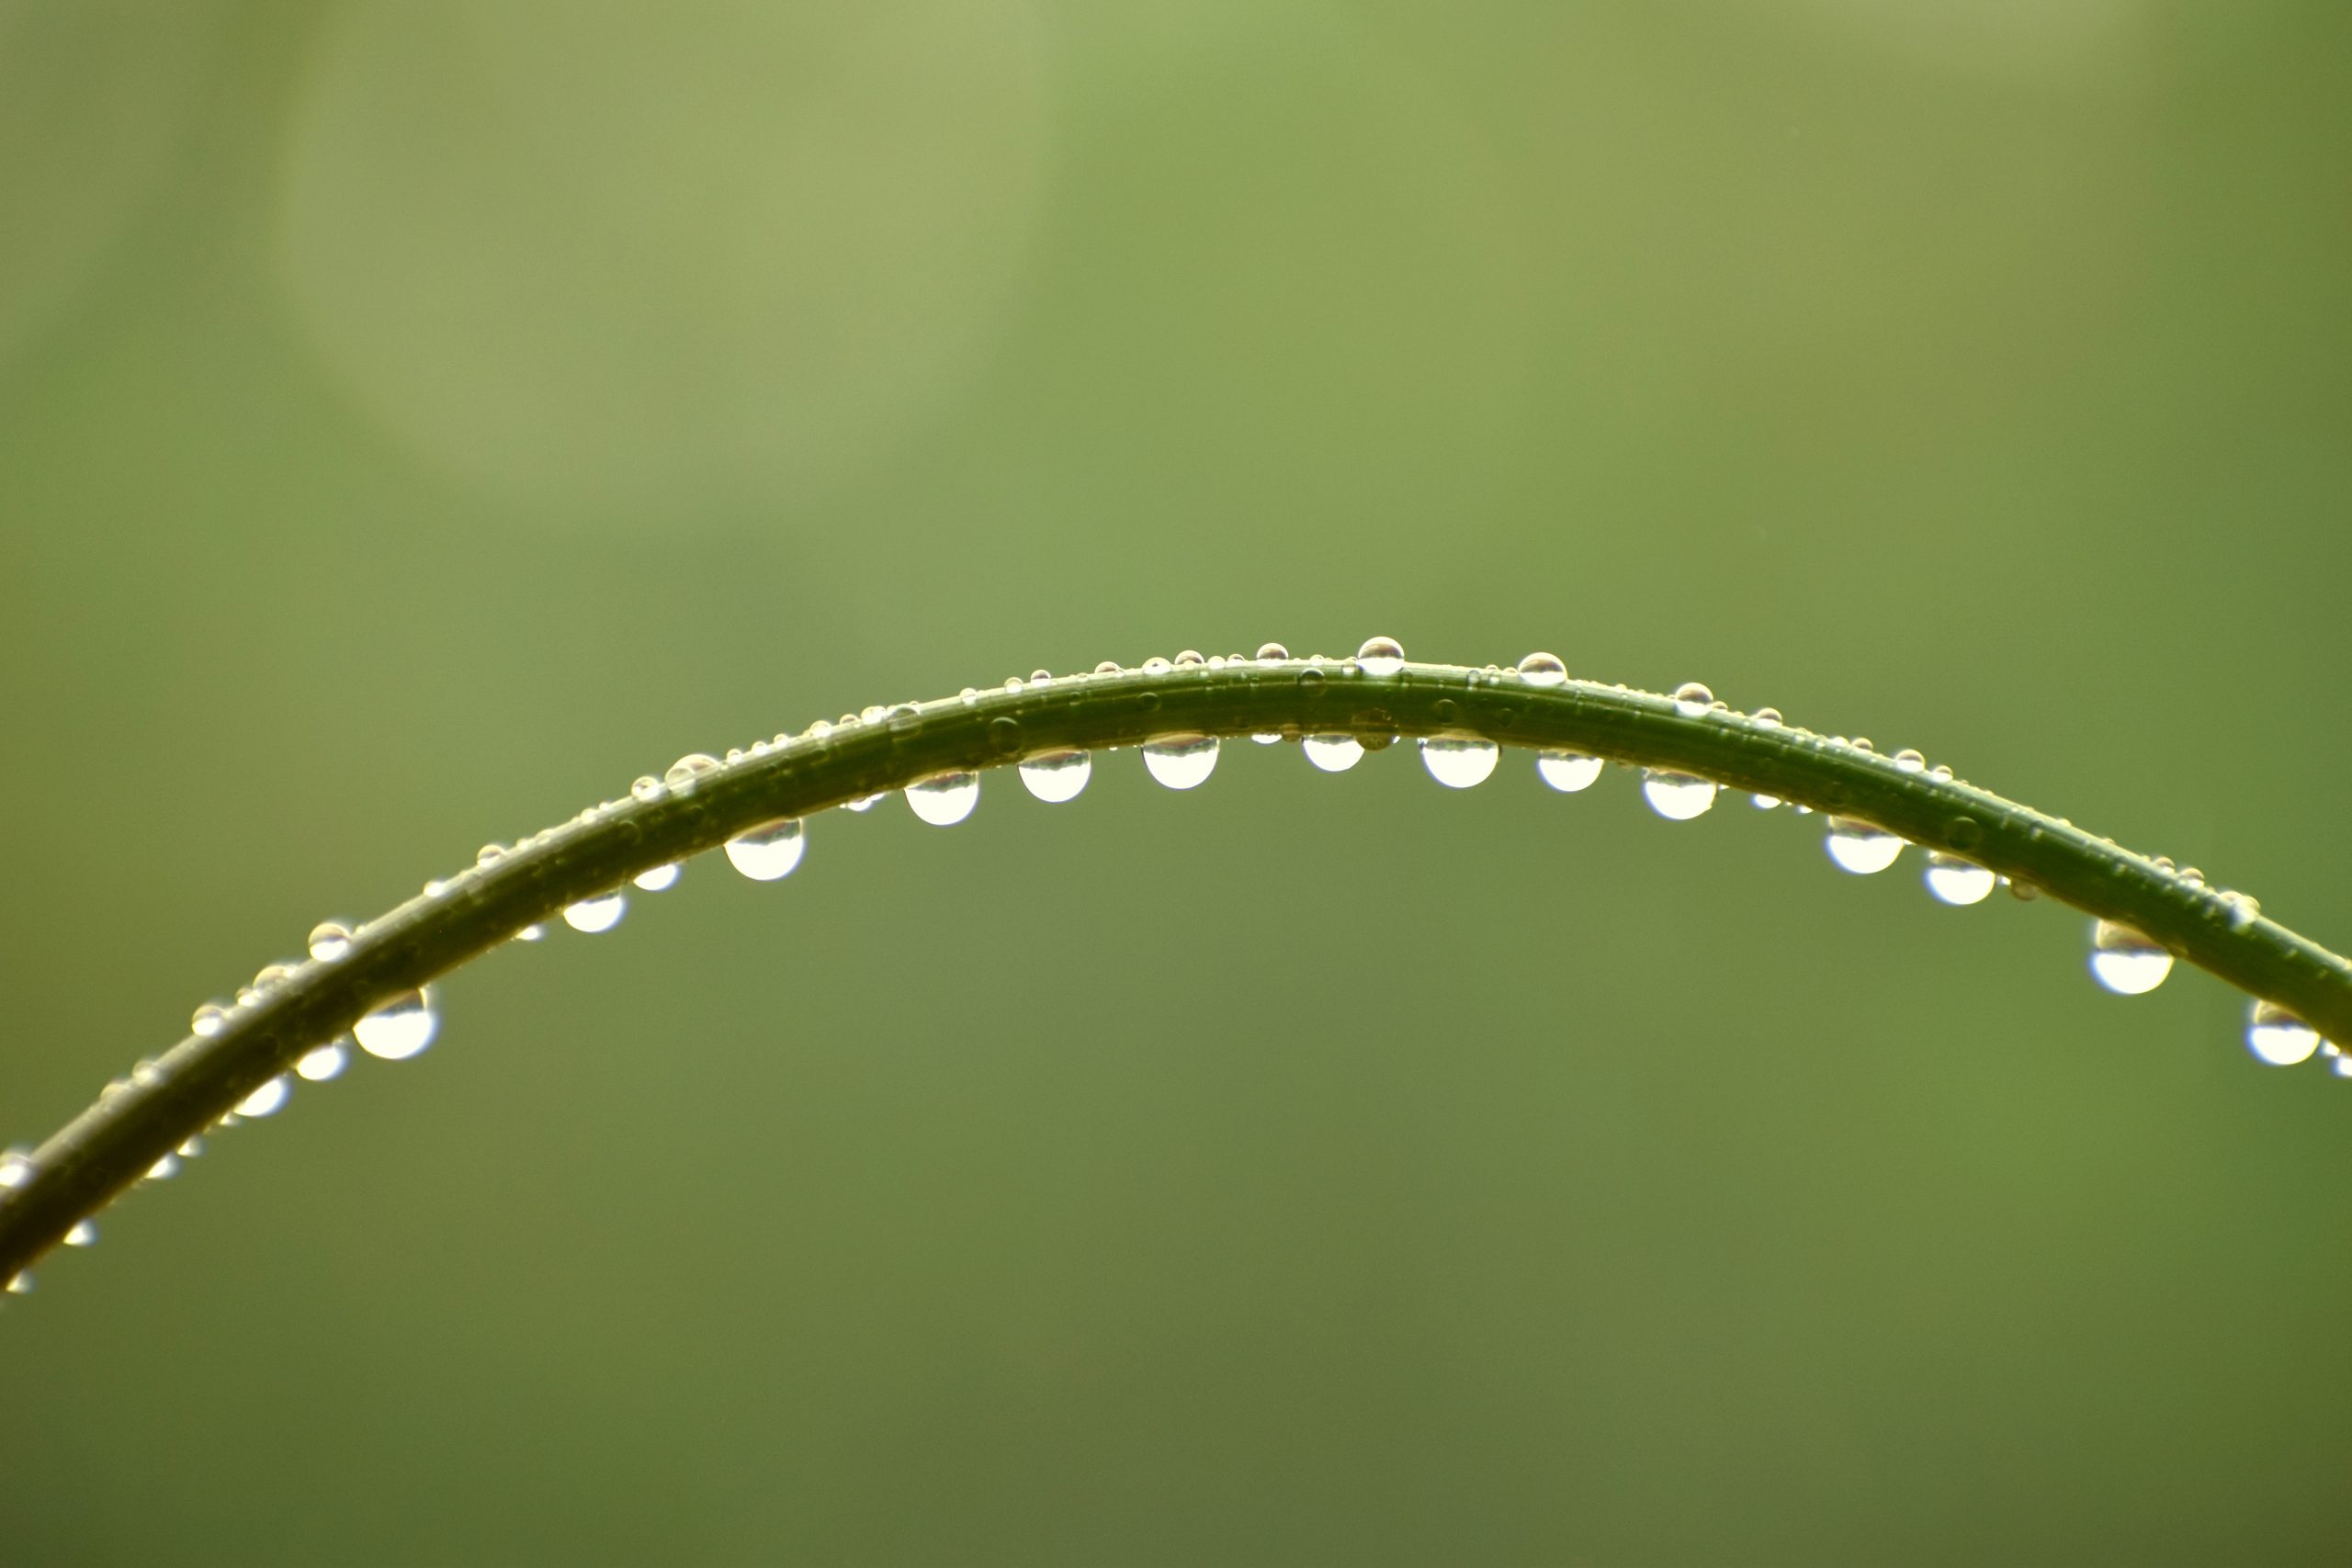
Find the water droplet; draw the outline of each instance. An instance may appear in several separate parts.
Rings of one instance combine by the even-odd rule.
[[[616,888],[568,906],[562,910],[562,918],[573,930],[592,934],[609,931],[619,922],[626,911],[626,899],[621,890]]]
[[[1209,777],[1217,761],[1219,743],[1213,736],[1180,735],[1156,738],[1146,742],[1141,749],[1146,767],[1153,778],[1168,788],[1182,790],[1194,788]]]
[[[720,765],[716,758],[704,753],[690,753],[681,757],[665,771],[662,782],[671,789],[682,795],[689,794],[699,781],[718,770]]]
[[[2218,896],[2225,908],[2228,924],[2233,930],[2243,931],[2251,926],[2259,916],[2260,904],[2253,896],[2233,890],[2221,892]]]
[[[1150,674],[1165,673],[1170,671],[1172,666],[1169,659],[1154,656],[1146,659],[1141,667],[1143,672]]]
[[[1946,905],[1967,906],[1979,903],[1990,895],[1998,880],[1993,872],[1963,858],[1940,852],[1929,852],[1923,879],[1932,895]]]
[[[1419,741],[1421,760],[1431,777],[1447,787],[1458,789],[1470,788],[1487,780],[1496,769],[1499,749],[1490,740],[1430,737]]]
[[[352,944],[352,932],[344,923],[327,919],[317,924],[309,934],[307,946],[311,958],[322,962],[332,962],[345,956]]]
[[[167,1179],[176,1175],[180,1168],[180,1161],[175,1154],[166,1153],[152,1165],[144,1175],[146,1179]]]
[[[2265,999],[2253,1002],[2245,1038],[2248,1049],[2258,1060],[2270,1066],[2294,1066],[2310,1058],[2321,1044],[2319,1033],[2294,1013]]]
[[[1529,653],[1518,663],[1517,670],[1521,679],[1529,684],[1543,687],[1564,685],[1567,678],[1565,664],[1557,656],[1548,652],[1537,651]]]
[[[1564,793],[1576,793],[1589,787],[1597,779],[1605,765],[1603,759],[1564,750],[1546,750],[1539,752],[1535,765],[1540,777],[1552,789]]]
[[[864,813],[871,810],[882,798],[882,795],[878,793],[854,797],[843,803],[844,808],[854,813]]]
[[[1758,710],[1750,717],[1752,722],[1760,727],[1767,728],[1781,728],[1784,721],[1779,710],[1769,706]]]
[[[650,802],[658,799],[667,793],[666,785],[660,780],[649,775],[640,775],[632,783],[630,793],[633,798],[639,802]]]
[[[1898,751],[1892,760],[1899,770],[1911,773],[1924,773],[1927,765],[1924,755],[1918,750],[1907,748]]]
[[[28,1155],[21,1149],[11,1149],[0,1155],[0,1189],[10,1189],[21,1187],[30,1181],[34,1173],[34,1167]]]
[[[1672,820],[1689,820],[1705,813],[1713,805],[1718,786],[1712,781],[1674,771],[1654,770],[1647,773],[1641,787],[1646,802],[1661,816]]]
[[[920,819],[933,826],[951,826],[964,821],[976,807],[980,789],[979,775],[969,771],[940,774],[910,784],[903,792],[910,807]]]
[[[752,828],[727,840],[725,855],[737,871],[752,880],[762,882],[776,881],[791,873],[800,863],[806,848],[800,818],[781,818]]]
[[[1344,772],[1355,765],[1364,754],[1364,748],[1353,735],[1343,733],[1309,734],[1303,739],[1302,749],[1307,760],[1320,771],[1335,773]]]
[[[437,1031],[437,1015],[432,1010],[430,988],[422,988],[390,998],[357,1021],[352,1032],[358,1044],[371,1055],[384,1060],[403,1060],[418,1055],[432,1043]]]
[[[1191,667],[1204,665],[1206,661],[1202,654],[1196,650],[1186,649],[1180,652],[1176,657],[1174,662],[1177,667]]]
[[[492,842],[482,845],[477,852],[476,863],[479,867],[488,867],[505,856],[507,850],[503,844]]]
[[[339,1076],[346,1067],[348,1057],[345,1045],[339,1040],[314,1048],[298,1058],[294,1071],[304,1080],[313,1082],[328,1081]]]
[[[1704,715],[1715,699],[1712,692],[1704,683],[1690,682],[1679,686],[1673,695],[1677,712],[1684,717],[1697,717]]]
[[[1023,760],[1017,767],[1022,783],[1036,799],[1048,803],[1063,803],[1072,800],[1082,792],[1091,779],[1091,753],[1083,750],[1065,750],[1042,753]]]
[[[633,878],[633,885],[641,890],[656,893],[668,890],[679,881],[682,871],[681,864],[673,862],[651,868]]]
[[[18,1295],[29,1294],[34,1291],[36,1283],[34,1277],[28,1270],[18,1273],[10,1279],[6,1288],[7,1293]]]
[[[544,926],[534,922],[518,929],[514,934],[513,940],[525,942],[537,942],[543,940],[546,934]]]
[[[1279,731],[1252,732],[1250,738],[1253,743],[1263,745],[1280,744],[1285,737]]]
[[[1381,677],[1395,675],[1402,670],[1405,660],[1404,651],[1399,642],[1391,637],[1376,636],[1367,639],[1361,645],[1356,659],[1359,667],[1364,674]]]
[[[85,1219],[76,1223],[66,1234],[62,1239],[62,1245],[70,1247],[85,1248],[96,1245],[98,1238],[97,1229],[93,1222]]]
[[[236,1114],[249,1118],[261,1118],[273,1114],[284,1105],[290,1093],[290,1085],[286,1075],[281,1074],[262,1084],[237,1104]]]
[[[201,1038],[215,1038],[226,1029],[229,1018],[229,1010],[219,1003],[209,1001],[196,1008],[191,1019],[190,1028],[193,1034]]]
[[[1035,687],[1049,686],[1054,679],[1049,670],[1042,669],[1034,670],[1029,679],[1029,684]]]
[[[885,705],[867,705],[862,708],[855,716],[855,721],[869,725],[881,722],[889,711]]]
[[[1116,660],[1103,660],[1095,667],[1093,673],[1099,676],[1113,676],[1122,673],[1122,667]]]
[[[1257,662],[1265,665],[1274,665],[1286,661],[1289,657],[1286,648],[1280,643],[1269,641],[1261,645],[1256,655]]]
[[[2090,967],[2097,980],[2109,990],[2120,995],[2139,995],[2154,990],[2170,974],[2174,962],[2173,954],[2135,928],[2120,922],[2099,919],[2093,924]]]
[[[1883,872],[1897,861],[1905,840],[1874,825],[1854,818],[1831,815],[1826,820],[1827,835],[1824,844],[1831,859],[1843,869],[1860,875]]]
[[[1756,809],[1768,810],[1776,809],[1783,804],[1780,797],[1766,794],[1758,793],[1751,795],[1751,804]]]

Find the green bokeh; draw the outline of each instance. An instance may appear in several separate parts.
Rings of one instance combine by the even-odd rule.
[[[587,6],[570,0],[0,0],[0,711],[8,722],[0,1139],[35,1140],[325,915],[360,915],[668,761],[872,703],[1192,647],[1344,652],[1377,630],[1425,658],[1485,663],[1550,647],[1578,674],[1717,694],[1952,763],[1970,778],[2208,872],[2324,942],[2352,942],[2345,817],[2352,478],[2352,7],[2101,0],[1779,0],[1760,4]],[[443,1042],[407,1066],[366,1062],[123,1204],[0,1319],[0,1558],[11,1562],[2340,1562],[2352,1403],[2352,1086],[2256,1067],[2234,1043],[2241,999],[2195,973],[2128,1000],[2088,983],[2079,919],[2047,905],[1934,906],[1911,862],[1868,881],[1832,869],[1808,824],[1731,802],[1687,826],[1645,812],[1624,774],[1563,799],[1519,760],[1456,795],[1396,751],[1340,778],[1239,745],[1204,790],[1173,795],[1114,755],[1077,804],[1047,809],[994,776],[970,824],[941,833],[898,807],[814,823],[807,864],[774,887],[701,863],[608,935],[514,950],[448,984]]]

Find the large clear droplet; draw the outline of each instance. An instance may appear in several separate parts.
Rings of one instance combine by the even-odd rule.
[[[353,1035],[363,1049],[382,1060],[402,1060],[414,1056],[430,1045],[437,1031],[437,1017],[432,1008],[430,988],[421,988],[389,999],[363,1018],[353,1027]]]
[[[1824,844],[1830,858],[1841,868],[1856,874],[1870,874],[1886,870],[1898,859],[1905,840],[1874,825],[1856,818],[1834,816],[1827,818],[1827,834]]]
[[[1389,676],[1400,672],[1405,663],[1405,655],[1400,643],[1392,637],[1374,636],[1363,643],[1356,657],[1359,668],[1366,674],[1375,676]]]
[[[324,1082],[338,1077],[345,1068],[348,1059],[345,1046],[339,1040],[312,1049],[299,1058],[295,1067],[296,1074],[307,1082]]]
[[[1706,714],[1714,700],[1711,689],[1702,682],[1690,682],[1679,686],[1674,694],[1673,698],[1678,714],[1686,717],[1697,717]]]
[[[1995,889],[1997,880],[1995,873],[1962,858],[1939,852],[1929,852],[1924,879],[1932,896],[1951,906],[1969,906],[1984,901]]]
[[[249,1118],[260,1118],[273,1114],[284,1105],[290,1093],[290,1084],[286,1074],[280,1074],[259,1086],[237,1104],[235,1109],[238,1115]]]
[[[1562,685],[1567,679],[1565,664],[1557,656],[1548,652],[1537,651],[1527,654],[1516,666],[1521,680],[1531,685],[1547,687]]]
[[[2318,1051],[2322,1040],[2318,1032],[2291,1011],[2264,999],[2253,1003],[2245,1039],[2249,1051],[2257,1060],[2271,1066],[2295,1066],[2307,1060]]]
[[[1302,740],[1302,750],[1312,765],[1323,772],[1335,773],[1344,772],[1355,765],[1364,756],[1364,747],[1351,733],[1308,734]]]
[[[348,952],[352,942],[352,932],[345,924],[334,920],[325,920],[316,925],[309,934],[307,947],[311,959],[322,962],[331,962],[341,958]]]
[[[1492,775],[1498,760],[1498,747],[1488,740],[1438,737],[1423,739],[1419,744],[1421,759],[1431,778],[1449,788],[1463,789],[1475,786]]]
[[[2135,928],[2120,922],[2102,919],[2094,922],[2089,966],[2098,981],[2108,989],[2120,995],[2140,995],[2153,990],[2165,979],[2174,965],[2173,954]]]
[[[641,890],[656,893],[668,890],[679,881],[683,870],[678,863],[673,862],[649,869],[633,879],[633,885]]]
[[[724,847],[727,858],[738,872],[752,880],[762,882],[776,881],[790,874],[800,863],[805,850],[802,821],[798,818],[782,818],[749,829],[729,840]]]
[[[1194,788],[1209,777],[1216,763],[1219,743],[1215,736],[1182,735],[1158,738],[1146,742],[1141,748],[1144,761],[1151,776],[1165,787],[1181,790]]]
[[[1647,773],[1641,787],[1645,800],[1660,816],[1675,820],[1689,820],[1705,813],[1714,802],[1718,787],[1713,781],[1668,770],[1654,770]]]
[[[934,826],[951,826],[964,821],[977,807],[981,784],[977,772],[958,772],[929,777],[906,787],[903,793],[911,810],[922,820]]]
[[[1567,750],[1547,750],[1539,752],[1535,767],[1543,781],[1553,789],[1564,793],[1577,793],[1589,787],[1598,779],[1605,765],[1603,759]]]
[[[1023,786],[1039,801],[1059,804],[1073,800],[1083,791],[1091,779],[1091,753],[1084,750],[1066,750],[1042,753],[1023,760],[1017,769]]]
[[[592,934],[608,931],[619,922],[626,911],[626,896],[618,889],[614,889],[571,905],[562,910],[562,918],[573,930]]]

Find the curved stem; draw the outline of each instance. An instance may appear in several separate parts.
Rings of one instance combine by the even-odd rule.
[[[1073,677],[898,708],[875,720],[775,742],[650,798],[610,801],[364,926],[340,958],[304,963],[207,1037],[189,1037],[123,1082],[38,1148],[19,1186],[0,1190],[0,1281],[13,1277],[187,1138],[204,1130],[310,1049],[342,1035],[374,1007],[420,987],[571,905],[775,818],[797,818],[938,774],[1000,765],[1045,751],[1130,746],[1165,736],[1351,733],[1373,746],[1408,737],[1482,738],[1509,746],[1565,750],[1688,774],[1870,823],[2028,884],[2091,914],[2127,924],[2245,991],[2289,1009],[2330,1039],[2352,1042],[2352,963],[2153,861],[1992,793],[1776,722],[1580,681],[1548,686],[1462,667],[1415,663],[1378,676],[1346,661],[1230,662]]]

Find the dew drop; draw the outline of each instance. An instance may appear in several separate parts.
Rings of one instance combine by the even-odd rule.
[[[422,1053],[433,1041],[437,1031],[437,1015],[432,1010],[430,988],[421,988],[390,998],[357,1021],[352,1032],[358,1044],[369,1054],[384,1060],[403,1060]]]
[[[1042,668],[1034,670],[1029,679],[1030,685],[1035,687],[1050,685],[1053,680],[1050,671]]]
[[[1750,717],[1753,723],[1763,728],[1781,728],[1784,722],[1782,716],[1779,710],[1769,706],[1757,710]]]
[[[1140,747],[1145,763],[1152,777],[1166,787],[1181,790],[1194,788],[1209,777],[1217,761],[1219,743],[1214,736],[1180,735],[1153,739]]]
[[[544,940],[546,932],[543,925],[533,923],[518,929],[514,934],[513,940],[525,942],[537,942]]]
[[[11,1149],[0,1155],[0,1189],[12,1189],[24,1186],[31,1180],[34,1171],[34,1166],[28,1154],[21,1149]]]
[[[1564,685],[1567,678],[1565,664],[1556,655],[1543,651],[1528,653],[1517,665],[1518,674],[1528,684],[1542,687]]]
[[[1353,735],[1344,733],[1310,734],[1303,738],[1302,750],[1307,760],[1318,770],[1333,773],[1344,772],[1355,765],[1364,756],[1364,748]]]
[[[1269,641],[1261,645],[1256,655],[1257,661],[1263,665],[1275,665],[1286,661],[1289,657],[1286,648],[1280,643]]]
[[[1375,636],[1365,640],[1359,649],[1356,660],[1361,671],[1366,674],[1378,677],[1391,676],[1400,672],[1405,663],[1405,654],[1400,643],[1394,638],[1383,636]]]
[[[609,931],[619,922],[626,911],[626,897],[618,888],[571,904],[562,910],[562,918],[573,930],[592,934]]]
[[[176,1175],[180,1168],[180,1161],[175,1154],[166,1153],[152,1165],[144,1175],[146,1179],[167,1179]]]
[[[192,1015],[190,1028],[193,1034],[201,1038],[214,1038],[225,1030],[228,1021],[229,1010],[218,1003],[209,1001],[198,1007]]]
[[[1780,797],[1767,794],[1758,793],[1751,795],[1751,804],[1756,809],[1768,810],[1779,808],[1783,803]]]
[[[1826,852],[1835,863],[1848,872],[1861,874],[1874,874],[1889,868],[1898,859],[1905,840],[1874,825],[1855,818],[1835,816],[1827,818]]]
[[[1280,731],[1262,731],[1252,733],[1250,738],[1253,743],[1263,745],[1272,745],[1281,743],[1284,738]]]
[[[2256,1059],[2269,1066],[2294,1066],[2311,1058],[2322,1043],[2318,1032],[2291,1011],[2266,1000],[2253,1002],[2245,1038],[2248,1049]]]
[[[2225,908],[2227,921],[2233,930],[2242,931],[2250,927],[2259,916],[2260,904],[2253,896],[2231,890],[2220,893],[2218,897]]]
[[[1122,673],[1122,667],[1116,660],[1103,660],[1095,667],[1093,673],[1098,676],[1114,676]]]
[[[1713,805],[1718,786],[1712,781],[1681,773],[1665,770],[1653,770],[1646,773],[1641,788],[1646,802],[1661,816],[1672,820],[1689,820],[1705,813]]]
[[[864,813],[871,810],[883,797],[880,793],[855,797],[843,803],[844,808],[854,813]]]
[[[1603,759],[1564,750],[1546,750],[1539,752],[1535,765],[1540,777],[1552,789],[1564,793],[1576,793],[1589,787],[1599,777],[1605,765]]]
[[[979,798],[980,782],[978,773],[970,772],[957,772],[936,775],[907,786],[903,793],[915,816],[928,824],[944,827],[960,823],[971,815]]]
[[[345,1070],[348,1060],[347,1050],[339,1040],[314,1048],[298,1058],[295,1068],[297,1075],[306,1081],[322,1082],[334,1079]]]
[[[1679,686],[1673,695],[1677,712],[1684,717],[1696,717],[1703,716],[1714,702],[1713,693],[1702,682],[1690,682]]]
[[[1940,852],[1929,852],[1923,880],[1933,896],[1945,904],[1958,907],[1976,904],[1988,897],[1998,881],[1994,872],[1963,858]]]
[[[1920,751],[1907,748],[1898,751],[1892,760],[1897,768],[1905,773],[1917,773],[1925,772],[1927,767],[1926,759]]]
[[[9,1280],[6,1288],[6,1293],[17,1295],[30,1294],[34,1290],[36,1281],[33,1275],[27,1270],[17,1274]]]
[[[801,818],[786,818],[752,828],[729,840],[724,847],[728,860],[739,873],[754,881],[770,882],[787,876],[800,863],[806,849]]]
[[[1164,657],[1154,656],[1146,659],[1141,667],[1143,672],[1149,674],[1158,674],[1169,672],[1172,668],[1171,662]]]
[[[1449,788],[1464,789],[1476,786],[1492,774],[1498,761],[1498,747],[1488,740],[1437,737],[1421,739],[1419,746],[1421,759],[1431,778]]]
[[[658,799],[667,793],[667,788],[663,782],[650,775],[640,775],[632,783],[630,793],[633,798],[639,802],[650,802]]]
[[[478,866],[486,868],[504,857],[508,852],[504,845],[493,842],[482,845],[477,852],[476,863]]]
[[[96,1245],[98,1238],[97,1229],[93,1222],[85,1219],[76,1223],[62,1238],[62,1245],[70,1247],[85,1248]]]
[[[2173,954],[2135,928],[2118,922],[2102,919],[2093,922],[2090,967],[2096,978],[2106,988],[2119,995],[2140,995],[2153,990],[2165,979],[2174,965]]]
[[[1204,655],[1194,649],[1186,649],[1180,652],[1175,658],[1174,662],[1177,667],[1192,667],[1204,665],[1206,661]]]
[[[1091,753],[1084,750],[1064,750],[1042,753],[1023,760],[1017,768],[1021,781],[1033,796],[1046,803],[1065,803],[1078,797],[1091,780]]]
[[[281,1074],[262,1084],[237,1104],[236,1114],[249,1118],[261,1118],[273,1114],[284,1105],[290,1093],[290,1085],[286,1074]]]
[[[649,869],[633,878],[633,886],[647,892],[662,892],[673,887],[680,879],[682,868],[678,863],[673,862]]]
[[[308,935],[307,949],[311,958],[321,962],[332,962],[345,956],[352,944],[352,932],[345,924],[333,920],[325,920],[316,925]]]

